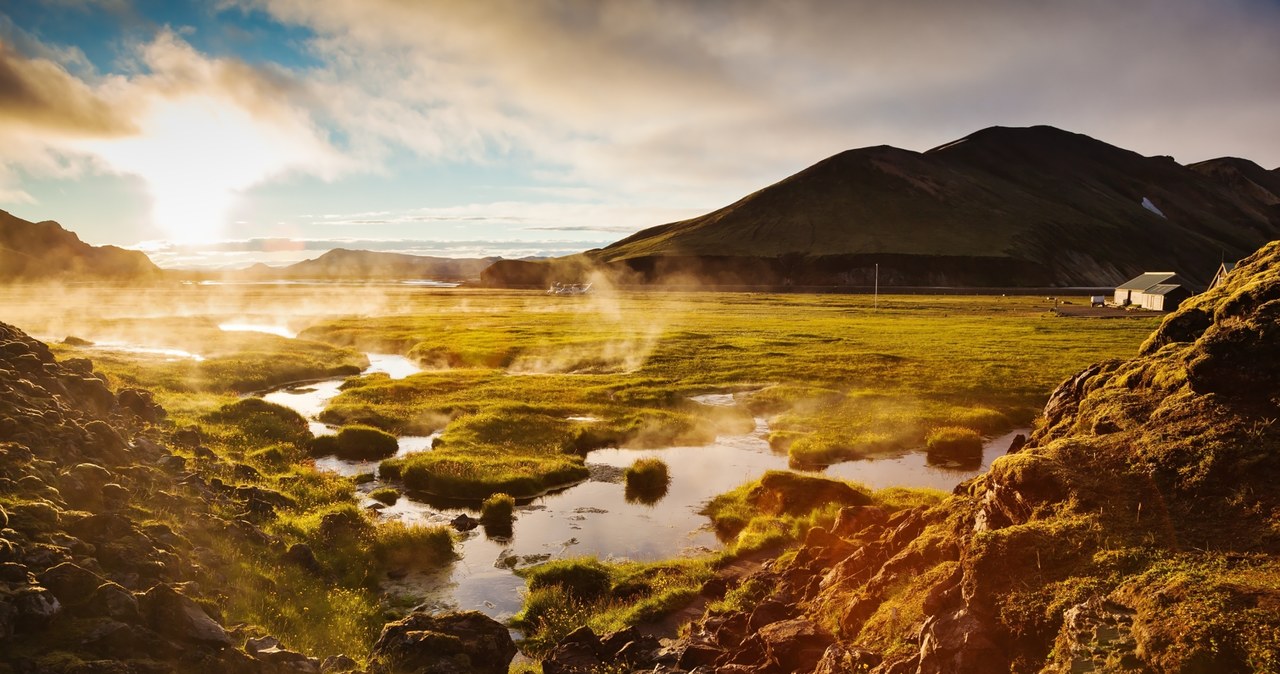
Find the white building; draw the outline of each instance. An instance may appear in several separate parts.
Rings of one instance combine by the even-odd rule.
[[[1118,286],[1115,291],[1114,300],[1115,304],[1123,306],[1136,306],[1153,311],[1174,311],[1181,302],[1193,294],[1190,288],[1180,280],[1175,272],[1147,272]]]

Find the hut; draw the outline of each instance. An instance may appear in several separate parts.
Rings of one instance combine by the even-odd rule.
[[[1148,272],[1119,285],[1115,290],[1114,303],[1121,306],[1135,306],[1145,309],[1157,311],[1171,311],[1177,308],[1180,303],[1195,293],[1179,278],[1175,272]]]
[[[1233,270],[1237,266],[1238,262],[1227,262],[1223,261],[1214,276],[1210,284],[1209,288],[1214,288],[1224,282],[1224,277]]]

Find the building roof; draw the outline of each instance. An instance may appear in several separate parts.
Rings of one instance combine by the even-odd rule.
[[[1178,284],[1157,284],[1145,290],[1146,293],[1152,295],[1166,295],[1178,289],[1184,289],[1184,287]]]
[[[1171,272],[1147,272],[1137,277],[1118,286],[1116,290],[1134,290],[1145,291],[1159,284],[1166,284],[1170,281],[1175,279],[1177,273]]]

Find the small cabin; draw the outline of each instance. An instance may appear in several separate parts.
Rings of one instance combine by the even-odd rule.
[[[1226,275],[1235,269],[1239,262],[1227,262],[1223,261],[1220,266],[1211,282],[1209,288],[1212,289],[1224,282]]]
[[[1114,297],[1114,303],[1121,306],[1135,306],[1152,311],[1173,311],[1186,299],[1195,293],[1173,272],[1148,272],[1117,286]]]

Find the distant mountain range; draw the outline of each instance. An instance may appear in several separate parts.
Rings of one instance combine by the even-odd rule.
[[[56,281],[82,279],[105,280],[135,280],[155,277],[162,271],[143,253],[111,246],[92,246],[81,241],[77,235],[53,221],[30,222],[0,210],[0,281]]]
[[[497,257],[477,258],[448,258],[339,248],[330,250],[316,258],[277,268],[259,264],[239,272],[231,272],[230,275],[260,279],[285,279],[289,280],[312,279],[337,279],[348,280],[371,279],[428,279],[442,281],[464,281],[478,279],[484,269],[502,258]]]
[[[500,261],[483,272],[487,285],[544,285],[553,281],[578,281],[595,269],[625,283],[821,284],[871,285],[877,266],[881,285],[946,286],[1108,286],[1148,270],[1175,270],[1191,282],[1207,284],[1221,260],[1237,260],[1280,235],[1280,170],[1267,170],[1245,159],[1221,158],[1184,166],[1165,156],[1147,157],[1085,136],[1046,126],[1023,128],[992,127],[922,153],[882,145],[843,152],[725,207],[699,217],[646,229],[604,248],[546,262]]]

